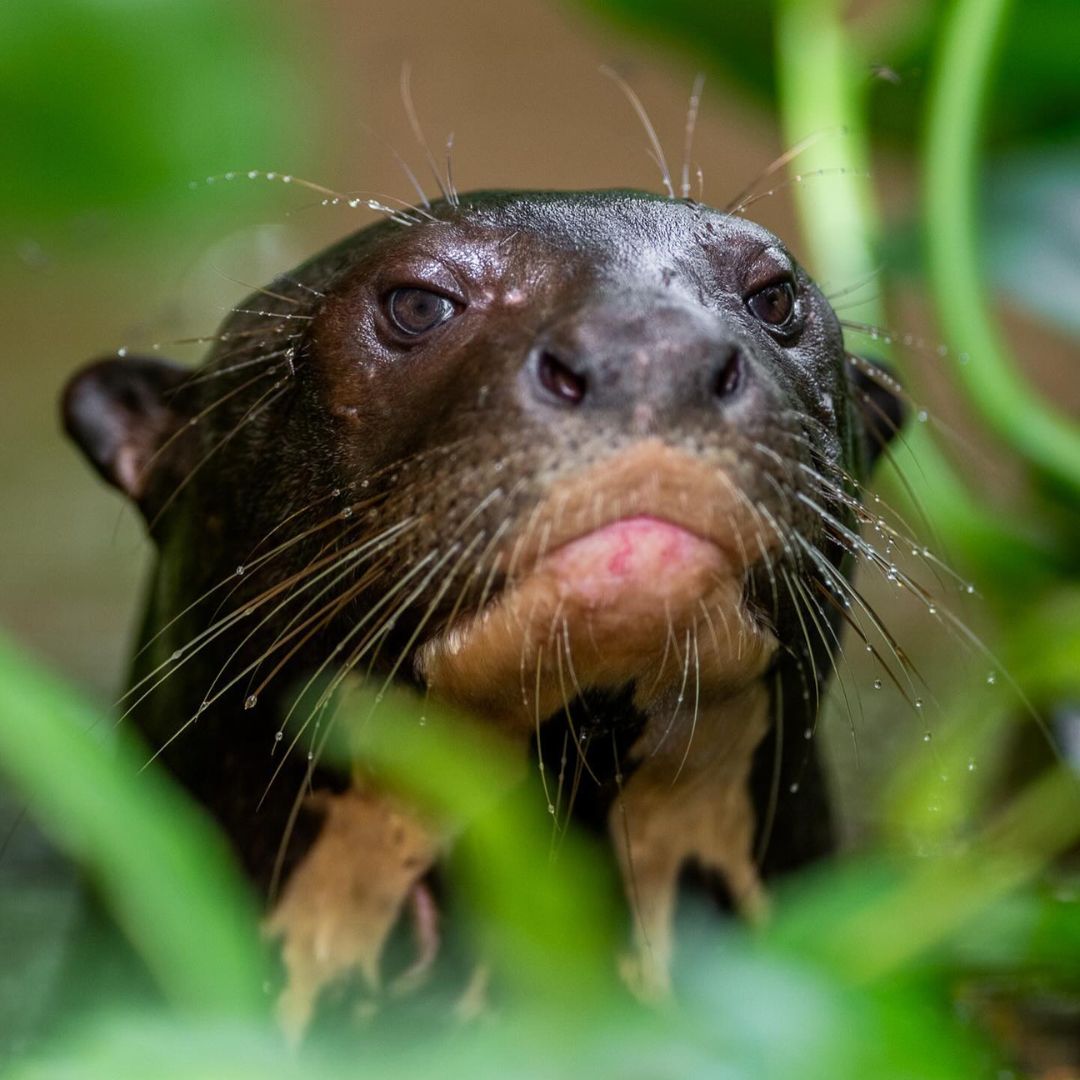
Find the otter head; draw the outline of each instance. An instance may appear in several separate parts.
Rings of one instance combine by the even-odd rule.
[[[480,193],[367,228],[268,286],[229,317],[205,366],[188,375],[158,361],[115,360],[93,366],[74,381],[66,397],[67,426],[103,474],[138,502],[164,550],[169,593],[158,608],[161,623],[230,578],[236,604],[262,616],[236,666],[254,657],[264,674],[285,666],[366,671],[416,683],[478,714],[527,731],[574,699],[594,692],[620,698],[641,716],[671,708],[690,680],[699,702],[731,698],[785,662],[811,680],[812,653],[843,600],[838,573],[861,481],[899,418],[895,400],[867,366],[846,358],[839,323],[826,299],[777,238],[757,225],[696,203],[619,191],[594,193]],[[163,646],[166,655],[200,631],[187,614]]]

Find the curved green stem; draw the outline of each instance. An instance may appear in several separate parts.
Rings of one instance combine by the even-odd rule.
[[[1040,400],[1017,370],[990,317],[979,262],[977,197],[979,129],[986,103],[996,47],[1003,31],[1009,0],[959,0],[947,23],[935,65],[925,149],[926,235],[930,274],[939,319],[950,344],[970,354],[972,363],[956,368],[969,397],[990,426],[1014,451],[1076,498],[1080,498],[1080,429]]]
[[[870,83],[844,28],[839,0],[782,0],[777,9],[778,92],[781,117],[788,146],[817,133],[821,137],[798,158],[798,171],[803,174],[820,168],[845,170],[825,183],[796,183],[794,193],[815,277],[829,288],[842,288],[869,279],[876,269],[875,250],[881,227],[871,184],[865,174],[869,157],[865,118]],[[917,489],[920,504],[947,547],[989,580],[1030,584],[1032,576],[1044,571],[1045,553],[976,504],[923,425],[913,422],[902,435],[899,455]],[[860,320],[883,327],[887,322],[883,300],[874,296],[860,307]],[[892,465],[886,472],[898,499],[907,501]]]

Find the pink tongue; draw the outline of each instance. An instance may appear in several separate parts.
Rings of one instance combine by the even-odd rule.
[[[544,561],[559,579],[564,590],[595,606],[613,602],[633,592],[641,601],[651,598],[661,601],[678,585],[718,570],[722,562],[721,553],[716,546],[671,523],[647,516],[638,516],[618,521],[596,530],[557,549]]]

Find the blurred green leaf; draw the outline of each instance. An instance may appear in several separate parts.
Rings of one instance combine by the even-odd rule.
[[[313,134],[312,118],[322,115],[309,98],[304,72],[305,51],[299,25],[286,24],[277,8],[245,0],[222,4],[209,0],[44,0],[0,4],[0,112],[5,118],[3,144],[6,158],[0,172],[0,226],[27,228],[52,224],[88,228],[95,216],[122,208],[151,215],[162,200],[184,192],[188,183],[228,169],[281,168],[284,156],[295,162]]]
[[[218,834],[170,782],[154,770],[142,771],[148,756],[125,731],[113,731],[113,724],[0,638],[0,769],[26,798],[31,811],[63,850],[89,869],[113,914],[173,1003],[191,1011],[223,1015],[264,1010],[264,953],[257,936],[257,912]]]

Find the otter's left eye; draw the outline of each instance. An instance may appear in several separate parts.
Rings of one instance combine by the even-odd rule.
[[[386,310],[395,327],[407,336],[416,336],[431,330],[454,315],[456,310],[454,302],[441,294],[417,287],[403,287],[394,290],[388,295],[385,302]]]
[[[790,281],[781,281],[768,285],[746,299],[746,304],[752,314],[761,322],[769,326],[778,327],[784,326],[792,317],[795,307],[794,287]]]

